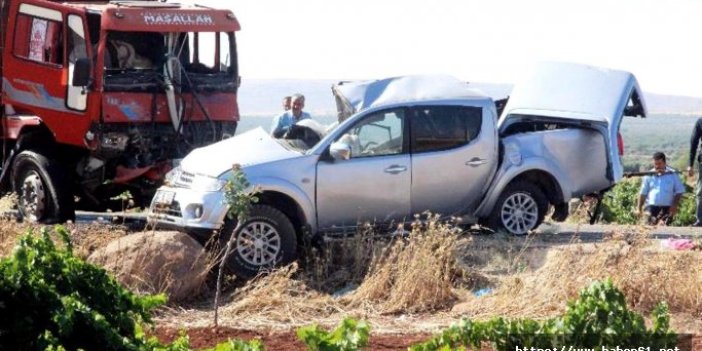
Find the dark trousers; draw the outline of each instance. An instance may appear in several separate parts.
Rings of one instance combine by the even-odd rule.
[[[698,161],[698,178],[696,188],[696,209],[695,213],[696,217],[696,224],[699,225],[702,223],[702,174],[699,172],[702,172],[702,162]]]
[[[658,206],[650,205],[645,208],[645,219],[647,224],[652,225],[663,224],[668,225],[672,222],[672,218],[669,212],[671,207],[667,206]]]

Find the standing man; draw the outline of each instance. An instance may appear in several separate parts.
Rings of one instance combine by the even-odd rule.
[[[281,138],[290,127],[302,120],[310,118],[310,115],[302,110],[304,108],[305,98],[302,94],[294,94],[291,99],[291,109],[275,117],[274,118],[271,127],[271,135],[275,138]]]
[[[291,101],[292,97],[290,96],[285,96],[282,101],[282,106],[284,111],[289,111],[291,108]]]
[[[656,152],[653,156],[654,167],[651,171],[657,173],[643,178],[639,197],[636,210],[637,215],[645,214],[647,224],[658,224],[659,220],[667,225],[671,223],[676,213],[680,199],[685,190],[681,180],[674,169],[667,166],[665,154],[661,152]],[[642,209],[645,203],[645,213],[642,213]]]
[[[693,168],[696,157],[698,162],[698,176],[696,188],[696,209],[695,213],[696,217],[696,222],[692,225],[698,227],[702,226],[702,154],[702,150],[699,155],[697,154],[700,141],[702,137],[702,118],[699,118],[696,123],[690,140],[689,160],[687,170],[688,176],[692,177],[694,174]]]

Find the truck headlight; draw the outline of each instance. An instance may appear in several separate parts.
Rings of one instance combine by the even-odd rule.
[[[191,184],[191,189],[195,190],[211,192],[220,191],[223,187],[226,182],[225,180],[221,180],[217,178],[201,175],[196,175],[193,180]]]

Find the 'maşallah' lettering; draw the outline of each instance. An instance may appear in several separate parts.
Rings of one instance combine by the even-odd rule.
[[[175,14],[146,13],[143,16],[145,24],[150,25],[213,25],[214,21],[210,15]]]

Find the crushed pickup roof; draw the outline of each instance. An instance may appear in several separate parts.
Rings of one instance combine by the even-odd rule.
[[[360,111],[369,108],[398,102],[419,101],[437,99],[467,98],[488,99],[486,95],[477,90],[470,88],[468,84],[450,76],[444,75],[412,75],[371,81],[349,82],[342,82],[332,87],[336,100],[339,116],[339,120],[343,120]]]

